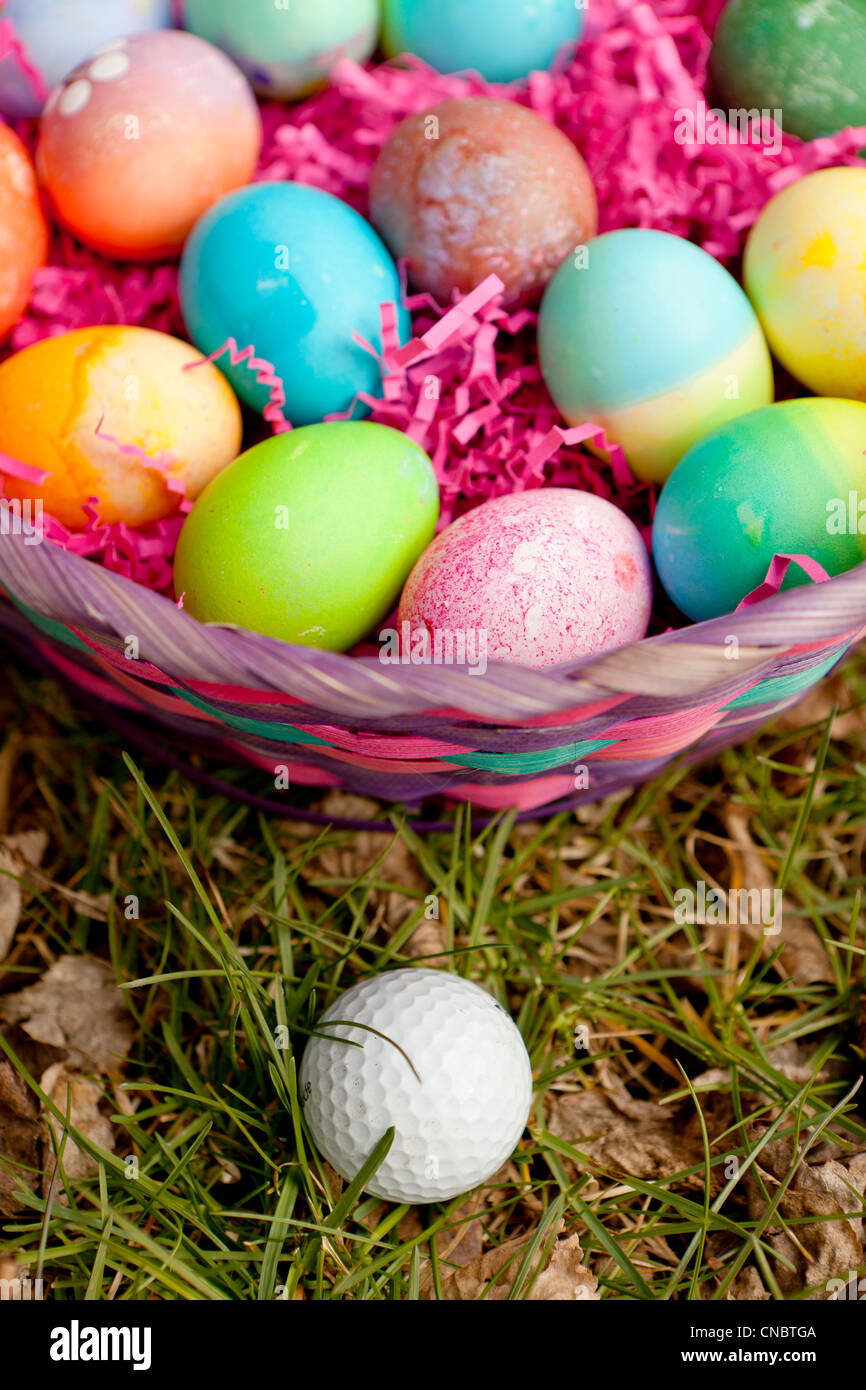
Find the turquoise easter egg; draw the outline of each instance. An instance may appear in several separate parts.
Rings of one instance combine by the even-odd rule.
[[[510,82],[522,79],[532,71],[549,68],[564,45],[576,43],[583,24],[582,7],[569,0],[439,0],[435,5],[428,0],[384,0],[383,48],[391,56],[410,52],[441,72],[475,70],[491,82]]]
[[[680,461],[661,493],[653,525],[653,555],[661,582],[671,599],[690,618],[701,621],[731,612],[748,593],[762,583],[775,553],[806,554],[834,576],[866,559],[866,403],[830,398],[807,398],[770,405],[729,423],[699,442]],[[790,567],[783,587],[810,582],[799,569]]]
[[[542,373],[555,402],[569,424],[594,423],[603,427],[609,439],[622,445],[636,477],[661,482],[696,440],[731,419],[773,400],[773,377],[769,351],[756,316],[744,292],[719,262],[686,239],[650,229],[624,229],[597,236],[562,264],[547,287],[540,312],[538,338]]]
[[[185,521],[176,552],[173,584],[187,611],[203,622],[232,624],[301,645],[341,651],[354,645],[391,611],[416,560],[434,536],[439,510],[438,486],[429,457],[402,432],[370,422],[339,422],[306,427],[275,436],[247,451],[206,487]]]
[[[183,23],[188,30],[222,48],[246,74],[253,87],[264,96],[295,100],[325,84],[333,64],[344,57],[362,63],[372,55],[377,43],[381,18],[378,0],[269,0],[193,0],[186,0]]]
[[[400,341],[408,338],[411,318],[400,303],[400,281],[394,261],[373,228],[345,202],[319,189],[291,182],[262,182],[221,198],[196,224],[186,244],[181,263],[179,288],[183,314],[191,339],[208,356],[233,337],[241,349],[253,344],[257,357],[273,364],[286,389],[285,414],[293,424],[307,425],[348,409],[358,393],[381,395],[381,373],[376,359],[355,339],[355,334],[382,351],[380,304],[395,303]],[[244,363],[232,366],[227,353],[217,361],[242,400],[261,412],[271,392]]]

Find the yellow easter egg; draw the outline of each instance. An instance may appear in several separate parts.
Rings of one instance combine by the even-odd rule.
[[[0,367],[0,452],[46,474],[40,483],[10,477],[0,465],[5,496],[41,502],[47,512],[73,531],[86,528],[89,500],[101,524],[124,522],[136,528],[162,519],[174,512],[184,496],[194,500],[212,478],[237,456],[241,442],[241,412],[234,393],[222,374],[193,347],[164,333],[137,327],[113,326],[82,329],[38,342],[8,358]]]
[[[866,400],[866,167],[836,167],[812,173],[785,188],[767,204],[750,234],[744,257],[744,283],[774,355],[791,374],[818,395]]]

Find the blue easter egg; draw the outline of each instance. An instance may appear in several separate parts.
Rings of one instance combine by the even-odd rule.
[[[348,409],[358,392],[381,394],[381,373],[375,358],[353,339],[353,331],[382,352],[380,303],[395,302],[401,343],[407,340],[412,322],[401,304],[399,275],[391,256],[373,228],[345,202],[323,191],[294,182],[262,182],[234,192],[216,203],[197,223],[186,244],[180,267],[180,300],[187,328],[195,345],[208,356],[233,336],[241,349],[253,344],[257,356],[273,364],[286,390],[285,413],[294,425],[307,425]],[[269,388],[258,384],[255,373],[243,364],[231,366],[227,354],[217,361],[240,398],[261,412],[269,399]],[[354,419],[368,412],[359,405]]]
[[[532,71],[549,68],[563,45],[578,41],[584,16],[574,0],[440,0],[435,5],[428,0],[384,0],[383,46],[389,55],[412,53],[443,73],[473,69],[492,82],[510,82],[522,79]]]
[[[173,27],[172,0],[61,0],[5,0],[0,17],[10,20],[31,64],[39,70],[49,91],[95,50],[114,39],[153,30]],[[43,105],[12,54],[0,61],[0,113],[11,118],[39,115]]]
[[[622,229],[594,238],[561,265],[548,285],[540,311],[538,336],[541,371],[557,406],[570,424],[596,423],[624,449],[634,473],[644,480],[662,481],[696,440],[733,418],[773,401],[773,377],[769,351],[757,318],[743,290],[719,262],[685,238],[650,229]]]

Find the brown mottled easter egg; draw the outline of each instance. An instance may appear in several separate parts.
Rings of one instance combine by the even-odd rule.
[[[480,98],[447,100],[427,113],[415,113],[400,124],[383,147],[373,172],[370,195],[371,218],[397,258],[406,257],[413,284],[446,302],[455,290],[465,294],[493,272],[504,281],[508,302],[530,300],[540,292],[566,257],[598,230],[595,191],[585,163],[568,137],[533,111],[509,101]]]

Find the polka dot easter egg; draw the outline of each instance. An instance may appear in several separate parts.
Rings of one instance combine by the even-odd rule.
[[[563,47],[575,44],[581,32],[584,8],[569,0],[439,0],[435,5],[428,0],[384,0],[383,46],[389,55],[412,53],[442,73],[470,69],[478,72],[490,82],[514,82],[527,76],[532,70],[549,68]]]
[[[652,580],[648,555],[640,534],[627,516],[609,502],[579,490],[547,488],[495,498],[460,517],[440,534],[414,567],[401,597],[398,616],[404,641],[408,638],[410,654],[420,638],[424,647],[435,654],[437,644],[459,650],[460,641],[478,665],[479,657],[537,668],[569,661],[642,638],[648,627],[652,600]]]
[[[373,170],[370,193],[371,217],[396,257],[407,257],[410,275],[417,286],[447,303],[453,291],[468,292],[493,272],[504,281],[507,300],[529,297],[540,291],[573,248],[595,235],[598,223],[595,193],[587,168],[571,141],[559,130],[527,108],[506,101],[472,98],[444,102],[427,113],[414,114],[402,122],[386,143]]]
[[[866,175],[865,167],[839,167],[817,171],[788,186],[767,204],[749,236],[744,259],[744,282],[775,356],[797,379],[819,395],[866,398]]]
[[[41,93],[11,52],[0,60],[0,113],[12,119],[38,115],[50,90],[93,51],[119,37],[170,27],[172,23],[172,0],[61,0],[6,0],[0,11],[0,18],[11,21],[17,39],[23,48],[28,62],[36,69],[41,80]]]
[[[50,96],[42,116],[37,153],[38,172],[60,221],[89,246],[120,259],[152,260],[176,255],[199,216],[226,193],[249,182],[255,171],[262,135],[259,113],[249,84],[232,62],[216,48],[193,35],[176,31],[160,31],[115,41],[89,56]]]
[[[45,262],[48,245],[48,231],[41,208],[35,172],[26,149],[10,129],[0,123],[0,336],[5,336],[25,310],[31,293],[33,274]]]
[[[355,339],[355,333],[382,351],[380,303],[394,303],[401,342],[409,336],[410,318],[400,304],[401,288],[395,264],[372,227],[346,203],[323,191],[296,183],[263,182],[239,191],[222,200],[201,219],[187,243],[181,263],[180,288],[182,310],[192,341],[209,356],[233,337],[241,349],[253,344],[257,357],[274,365],[286,391],[285,412],[293,424],[310,424],[349,409],[358,393],[381,393],[381,374],[376,359]],[[260,412],[268,402],[271,392],[243,362],[233,366],[227,354],[218,361],[241,398]]]
[[[183,526],[175,559],[175,589],[186,610],[203,622],[230,623],[301,645],[339,651],[352,647],[392,609],[410,569],[435,532],[439,505],[438,487],[429,457],[403,433],[371,422],[340,422],[310,426],[276,436],[246,452],[204,491]]]
[[[862,0],[729,0],[716,31],[711,57],[711,75],[724,108],[762,109],[779,113],[784,132],[809,140],[853,126],[866,125],[866,3]]]
[[[653,525],[653,553],[661,582],[672,600],[693,621],[729,614],[747,593],[762,583],[775,553],[806,554],[835,576],[866,559],[866,516],[860,516],[859,500],[866,496],[866,403],[826,398],[810,398],[774,404],[728,423],[692,448],[677,466],[661,493]],[[810,582],[799,569],[790,567],[783,587]]]
[[[377,43],[380,26],[379,0],[292,0],[285,4],[271,0],[186,0],[184,23],[187,29],[225,50],[245,73],[253,86],[262,96],[296,100],[325,84],[332,66],[343,57],[362,63],[372,55]]]
[[[0,367],[0,452],[47,474],[42,482],[34,484],[4,474],[3,493],[8,497],[39,501],[54,518],[73,531],[88,525],[88,500],[98,498],[94,511],[99,522],[143,526],[172,514],[184,496],[192,498],[237,455],[242,437],[239,405],[222,375],[191,346],[162,333],[138,327],[89,327],[43,340],[9,357]]]
[[[773,379],[770,355],[755,313],[737,282],[715,259],[683,238],[654,230],[628,229],[603,234],[563,263],[545,292],[539,319],[539,350],[542,373],[555,402],[569,424],[592,422],[603,427],[609,439],[622,444],[634,473],[643,480],[662,481],[690,446],[721,423],[773,400]]]

